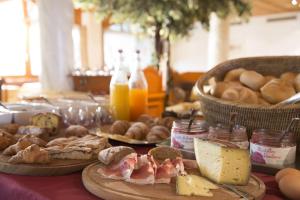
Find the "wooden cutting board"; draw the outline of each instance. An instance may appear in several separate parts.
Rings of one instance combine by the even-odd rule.
[[[82,180],[84,185],[86,189],[98,197],[108,200],[120,200],[118,199],[127,200],[221,200],[237,200],[241,198],[233,193],[227,190],[223,189],[212,190],[214,197],[201,197],[197,196],[189,197],[176,195],[176,188],[175,183],[167,184],[141,185],[137,185],[118,180],[105,179],[96,171],[102,165],[99,163],[94,163],[85,168],[82,174]],[[247,186],[242,186],[236,187],[250,194],[256,199],[259,200],[263,198],[265,193],[265,186],[263,182],[255,176],[253,174]]]
[[[48,164],[14,164],[8,163],[9,156],[0,155],[0,172],[2,172],[10,174],[22,175],[39,176],[50,176],[63,175],[71,173],[82,170],[85,167],[97,161],[97,159],[85,160],[68,160],[58,159],[50,160],[52,161]]]

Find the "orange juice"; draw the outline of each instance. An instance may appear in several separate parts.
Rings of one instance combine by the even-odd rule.
[[[148,97],[148,93],[147,89],[131,88],[129,92],[130,117],[131,121],[135,121],[141,114],[145,114],[147,111]]]
[[[116,84],[111,85],[110,88],[110,103],[113,115],[116,120],[129,120],[130,116],[129,103],[129,89],[128,84],[114,83]]]

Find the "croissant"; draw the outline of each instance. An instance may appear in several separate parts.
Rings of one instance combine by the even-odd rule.
[[[10,163],[16,163],[14,164],[21,163],[29,163],[27,164],[36,163],[41,163],[39,164],[49,163],[50,161],[48,151],[39,147],[38,145],[34,144],[32,144],[23,150],[19,151],[16,155],[12,156],[8,161]]]
[[[144,123],[140,122],[137,122],[133,124],[128,130],[125,134],[125,136],[126,136],[133,139],[141,140],[145,139],[146,135],[148,134],[149,130],[148,126]]]
[[[5,131],[0,129],[0,150],[2,150],[15,143],[15,139],[14,139],[13,135],[12,135],[9,133]]]
[[[152,142],[156,142],[166,139],[170,136],[170,132],[166,127],[158,125],[159,126],[154,126],[147,135],[147,138],[146,136],[147,141]]]
[[[19,151],[23,150],[29,146],[33,144],[34,144],[45,147],[47,143],[41,139],[37,137],[30,135],[26,135],[21,138],[20,138],[16,144],[10,146],[3,151],[3,154],[9,156],[17,154]]]

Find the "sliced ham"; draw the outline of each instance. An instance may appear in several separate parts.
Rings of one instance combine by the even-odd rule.
[[[138,184],[154,184],[155,182],[155,176],[156,166],[155,162],[152,157],[152,156],[147,155],[143,155],[138,158],[138,169],[133,170],[133,171],[129,179],[126,179],[127,182]]]
[[[117,163],[107,166],[102,167],[97,170],[97,172],[101,174],[102,176],[106,178],[120,180],[124,180],[130,178],[131,175],[133,170],[136,168],[137,162],[137,154],[135,153],[133,153],[126,156],[118,163]]]
[[[170,159],[166,159],[163,163],[160,164],[157,170],[156,176],[155,183],[170,183],[172,177],[178,176],[177,175],[177,171],[175,167],[172,163]]]
[[[182,175],[186,175],[186,173],[184,169],[184,165],[183,161],[181,157],[177,157],[177,158],[172,160],[172,163],[176,169],[177,173],[177,174]]]

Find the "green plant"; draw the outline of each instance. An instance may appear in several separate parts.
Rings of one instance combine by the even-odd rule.
[[[120,23],[129,22],[127,23],[138,25],[144,33],[145,33],[155,38],[155,46],[157,61],[159,61],[164,51],[164,44],[168,44],[170,40],[188,35],[190,31],[194,26],[195,22],[200,22],[205,28],[209,28],[209,20],[211,12],[216,12],[218,16],[222,18],[226,17],[229,13],[234,12],[239,16],[249,15],[251,8],[247,0],[75,0],[75,3],[82,8],[94,9],[99,17],[102,18],[110,17],[111,22],[116,23]]]

